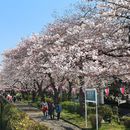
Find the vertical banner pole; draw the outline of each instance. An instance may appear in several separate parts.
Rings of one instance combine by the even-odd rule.
[[[97,90],[96,92],[96,130],[98,130],[98,109],[97,96]]]

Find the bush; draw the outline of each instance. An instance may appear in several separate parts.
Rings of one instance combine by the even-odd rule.
[[[79,113],[80,111],[79,103],[77,103],[69,101],[64,101],[66,102],[62,102],[62,108],[68,111],[68,112],[75,113]]]
[[[96,112],[96,108],[95,107],[91,107],[87,106],[87,113],[90,114],[95,114]]]
[[[115,105],[112,109],[114,115],[118,115],[118,107],[116,106]]]
[[[124,125],[126,128],[130,128],[130,117],[126,116],[123,116],[121,120],[123,121]]]
[[[30,119],[24,112],[22,112],[19,110],[14,106],[12,106],[8,104],[9,105],[5,105],[4,110],[2,114],[3,118],[3,122],[2,123],[4,127],[4,130],[47,130],[47,128],[43,126],[42,126],[39,124]]]
[[[112,108],[107,105],[102,105],[104,106],[100,106],[99,109],[99,116],[100,114],[103,118],[107,117],[111,118],[113,114],[112,109]]]
[[[114,122],[118,122],[119,124],[119,119],[118,115],[113,115],[112,118]]]
[[[104,119],[106,121],[111,122],[112,117],[113,113],[113,112],[111,107],[107,105],[102,105],[104,106],[99,106],[98,109],[99,116],[100,114]],[[75,113],[80,114],[80,109],[79,105],[80,107],[79,103],[74,102],[70,101],[69,101],[62,102],[62,105],[63,109],[64,109],[71,113]],[[96,107],[91,105],[92,106],[88,106],[87,109],[88,116],[90,114],[95,114],[96,110]]]
[[[36,101],[38,102],[31,103],[32,106],[40,109],[41,107],[41,101]]]
[[[91,123],[92,128],[94,128],[95,130],[96,126],[96,116],[97,115],[93,114],[92,115],[91,114],[89,118]],[[102,116],[98,115],[98,126],[100,129],[101,126]]]
[[[51,98],[47,98],[46,96],[45,101],[48,102],[53,102],[53,99]]]
[[[76,102],[69,101],[66,101],[62,102],[62,108],[66,110],[71,113],[75,113],[80,114],[80,104]],[[91,106],[88,106],[87,109],[88,114],[91,113],[89,114],[94,114],[96,110],[96,108]]]

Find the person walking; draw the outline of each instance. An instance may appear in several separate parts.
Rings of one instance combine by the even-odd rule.
[[[9,102],[12,102],[13,100],[13,98],[9,93],[6,98]]]
[[[48,113],[48,105],[46,101],[45,100],[44,98],[41,103],[41,109],[43,113],[45,119],[46,117],[47,119]]]
[[[14,104],[16,101],[16,96],[14,94],[13,99]]]
[[[58,121],[60,119],[60,115],[62,110],[62,108],[61,104],[58,103],[56,106],[57,119]]]
[[[54,111],[55,107],[53,102],[49,101],[48,102],[48,113],[50,117],[50,119],[54,119]]]

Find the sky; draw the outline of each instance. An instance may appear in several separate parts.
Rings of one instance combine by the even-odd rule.
[[[43,27],[54,20],[53,14],[54,15],[56,11],[58,15],[64,15],[66,9],[68,9],[72,7],[72,4],[77,3],[75,2],[79,0],[0,0],[0,53],[1,54],[6,50],[13,48],[15,48],[18,43],[20,42],[21,38],[25,38],[29,36],[33,33],[37,33],[41,32]],[[2,56],[0,55],[0,62],[2,61]]]

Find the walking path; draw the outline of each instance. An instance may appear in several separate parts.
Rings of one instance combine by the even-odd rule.
[[[25,112],[30,116],[28,117],[30,117],[34,120],[45,126],[49,127],[50,129],[51,130],[81,130],[81,129],[77,127],[62,120],[63,119],[58,120],[54,119],[56,120],[43,119],[43,113],[38,109],[34,107],[30,106],[27,104],[15,103],[16,107]]]

